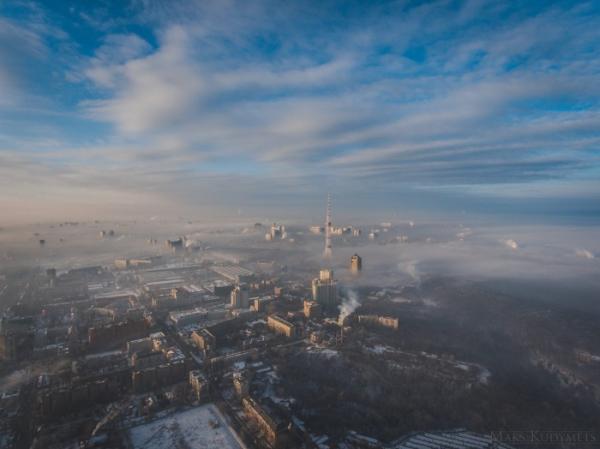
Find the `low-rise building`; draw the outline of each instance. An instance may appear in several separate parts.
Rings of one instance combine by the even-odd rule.
[[[234,388],[238,397],[241,398],[247,397],[249,394],[249,387],[250,381],[248,373],[244,371],[239,372],[235,372],[233,375],[233,382]]]
[[[294,325],[281,317],[277,315],[270,315],[267,320],[267,324],[270,329],[279,334],[290,338],[295,337],[296,329]]]
[[[209,312],[205,309],[198,306],[197,308],[174,312],[169,312],[169,319],[175,326],[179,327],[183,327],[188,325],[197,323],[207,318]]]
[[[248,287],[244,284],[240,284],[233,289],[230,296],[231,307],[235,309],[244,309],[249,307],[249,296]]]
[[[176,383],[185,381],[187,377],[187,364],[185,359],[177,359],[159,365],[132,371],[132,386],[134,393],[138,394]]]
[[[173,240],[166,240],[165,242],[165,246],[169,249],[174,251],[179,250],[184,248],[184,239],[181,237],[178,238]]]
[[[321,307],[319,303],[315,301],[308,300],[304,300],[303,307],[303,311],[306,318],[311,318],[313,319],[321,317],[322,313]]]
[[[242,399],[243,409],[247,416],[256,423],[267,442],[273,446],[279,446],[281,442],[284,433],[288,427],[289,422],[275,406],[269,406],[265,404],[260,404],[249,396]]]
[[[95,327],[90,327],[88,330],[88,341],[91,346],[101,346],[105,344],[113,344],[117,342],[123,342],[142,335],[147,331],[147,323],[144,317],[143,319],[129,319],[125,321],[117,322],[113,322]]]
[[[309,229],[311,233],[316,234],[323,234],[325,230],[326,229],[322,226],[311,226]]]
[[[200,370],[193,370],[189,372],[189,383],[196,401],[204,401],[208,396],[209,383],[205,376],[204,376]]]
[[[33,353],[35,338],[35,333],[33,321],[30,317],[25,318],[20,318],[8,319],[4,318],[0,319],[0,359],[11,360],[23,360],[29,358]]]
[[[161,351],[148,350],[150,351],[136,352],[131,356],[131,364],[135,370],[148,368],[149,367],[153,367],[165,362],[166,360],[165,354]]]
[[[161,351],[165,349],[167,345],[167,340],[165,335],[163,332],[159,331],[151,334],[149,336],[152,342],[152,346],[153,350],[157,351]]]
[[[227,282],[220,279],[216,279],[210,283],[204,285],[205,289],[211,293],[219,297],[225,297],[229,295],[235,286],[231,283]]]
[[[214,334],[205,328],[198,331],[194,331],[191,335],[191,338],[194,343],[201,351],[210,352],[216,350],[216,338]]]
[[[153,348],[153,344],[152,340],[148,337],[144,338],[128,341],[126,346],[128,355],[131,356],[135,353],[142,352],[150,352]]]
[[[271,296],[265,296],[263,297],[253,298],[253,307],[256,312],[265,312],[270,304],[273,302],[274,298]]]
[[[358,319],[359,323],[369,325],[376,325],[389,328],[396,330],[399,328],[399,322],[398,318],[386,316],[370,315],[358,315]]]

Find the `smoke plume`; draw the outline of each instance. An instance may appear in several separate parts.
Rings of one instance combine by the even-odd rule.
[[[338,324],[342,325],[345,319],[353,313],[360,305],[358,294],[353,289],[347,288],[344,293],[342,304],[338,307],[340,311],[338,319]]]
[[[579,257],[585,258],[586,259],[590,259],[590,260],[595,258],[594,254],[588,250],[584,249],[580,249],[576,251],[576,255]]]

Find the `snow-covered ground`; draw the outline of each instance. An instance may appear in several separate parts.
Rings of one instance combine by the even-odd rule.
[[[208,404],[181,412],[130,429],[130,438],[134,449],[167,449],[175,447],[184,447],[188,449],[246,449],[244,445],[227,423],[223,416],[213,404]]]

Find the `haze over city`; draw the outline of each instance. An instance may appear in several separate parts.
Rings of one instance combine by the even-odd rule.
[[[0,2],[0,449],[592,449],[600,446],[600,4],[593,1],[323,1],[151,0],[43,1]]]

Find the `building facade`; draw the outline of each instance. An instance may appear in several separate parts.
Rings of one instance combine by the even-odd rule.
[[[200,370],[193,370],[189,372],[189,382],[195,401],[204,401],[208,396],[208,389],[209,385],[207,380]]]
[[[357,254],[355,254],[351,257],[350,262],[350,269],[353,273],[357,273],[361,271],[362,269],[362,258]]]
[[[396,330],[399,328],[399,322],[398,318],[394,317],[373,315],[358,315],[358,319],[359,323],[369,325],[373,325],[390,328]]]
[[[240,284],[233,289],[230,296],[231,302],[231,307],[235,309],[244,309],[249,307],[249,294],[247,286],[243,284]]]
[[[296,329],[294,325],[286,320],[276,315],[270,315],[267,320],[268,327],[276,333],[290,338],[295,337],[296,333]]]
[[[303,304],[303,311],[306,318],[320,318],[322,314],[321,307],[319,303],[315,301],[305,300]]]
[[[313,300],[320,304],[323,309],[328,310],[335,309],[339,303],[337,292],[337,282],[333,277],[333,270],[327,269],[320,270],[320,278],[315,278],[312,283],[312,292]]]

